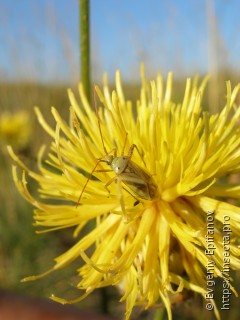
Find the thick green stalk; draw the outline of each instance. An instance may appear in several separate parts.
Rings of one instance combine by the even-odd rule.
[[[81,77],[81,81],[83,84],[84,90],[87,97],[90,103],[91,95],[91,90],[90,69],[90,41],[89,36],[90,32],[89,23],[89,0],[80,0],[80,59]]]

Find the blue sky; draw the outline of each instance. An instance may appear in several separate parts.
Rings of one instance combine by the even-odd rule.
[[[153,75],[160,71],[165,74],[169,71],[174,71],[176,75],[191,75],[197,72],[204,73],[209,71],[215,63],[218,67],[230,67],[240,74],[240,32],[240,1],[236,0],[140,0],[91,0],[90,6],[91,16],[91,56],[93,79],[99,79],[103,72],[107,71],[110,77],[114,76],[115,70],[119,68],[122,72],[125,80],[138,80],[139,72],[139,64],[144,61],[148,74]],[[79,13],[77,0],[0,0],[0,39],[1,43],[0,58],[0,71],[1,81],[22,79],[49,82],[63,81],[74,82],[79,79],[79,34],[78,23]],[[206,2],[214,4],[217,21],[217,27],[215,35],[214,58],[209,61],[209,30],[206,9]]]

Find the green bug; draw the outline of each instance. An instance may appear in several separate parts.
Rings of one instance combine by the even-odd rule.
[[[109,187],[114,181],[117,185],[119,202],[124,216],[124,220],[127,221],[128,219],[127,217],[128,215],[125,207],[123,193],[123,188],[133,196],[136,200],[135,205],[144,200],[153,200],[159,197],[158,187],[151,175],[144,169],[133,161],[131,160],[133,153],[134,149],[136,149],[142,159],[141,153],[138,148],[135,144],[132,144],[129,149],[127,155],[124,155],[125,148],[127,139],[127,134],[126,137],[125,142],[120,156],[117,156],[117,148],[115,147],[111,152],[107,152],[104,142],[98,112],[96,112],[98,121],[100,135],[105,155],[99,159],[94,167],[87,180],[82,190],[78,200],[77,207],[80,202],[83,194],[86,188],[89,181],[95,172],[108,172],[113,171],[116,175],[105,184],[105,187],[110,195]],[[100,162],[105,162],[111,169],[95,170]],[[122,186],[123,183],[127,189]]]

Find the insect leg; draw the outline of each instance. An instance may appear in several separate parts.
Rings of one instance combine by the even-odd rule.
[[[124,155],[124,151],[126,146],[128,133],[126,133],[126,136],[124,142],[123,148],[121,154],[122,157]]]
[[[123,193],[122,191],[121,178],[118,176],[116,179],[118,191],[118,196],[119,200],[123,215],[123,222],[128,224],[129,220],[125,207]]]
[[[141,202],[138,200],[136,200],[133,205],[136,206]]]
[[[114,153],[114,157],[116,157],[117,153],[117,147],[115,147],[112,149],[108,152],[107,152],[105,156],[106,156],[112,153],[113,152]],[[102,162],[107,162],[104,160],[104,156],[100,158],[97,159],[100,160]]]
[[[135,197],[135,195],[128,190],[123,186],[122,187],[123,189],[134,198],[135,198],[136,201],[133,203],[139,202],[137,203],[141,202]]]
[[[117,182],[118,197],[122,211],[123,215],[123,219],[124,223],[128,223],[129,220],[127,214],[125,207],[123,194],[122,189],[121,181],[122,181],[120,177],[118,176],[116,176],[109,180],[105,186],[105,187],[109,194],[110,194],[110,189],[109,191],[108,187],[113,181]]]
[[[110,191],[108,187],[113,181],[116,181],[116,177],[114,177],[108,181],[105,185],[106,186],[104,186],[107,191],[108,191],[108,197],[110,193]],[[111,169],[110,171],[112,171]]]
[[[128,154],[129,161],[131,159],[134,149],[134,147],[137,151],[140,157],[143,162],[145,167],[146,167],[146,164],[141,153],[140,152],[140,151],[137,146],[138,145],[132,144],[129,149]]]

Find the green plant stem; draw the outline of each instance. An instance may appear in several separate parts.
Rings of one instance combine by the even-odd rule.
[[[81,82],[83,83],[84,91],[89,102],[90,104],[91,96],[91,87],[90,82],[91,84],[90,75],[90,53],[89,26],[89,0],[79,0],[80,2],[80,56],[81,78]]]
[[[165,319],[165,310],[164,308],[160,308],[155,311],[153,320],[161,320]]]

